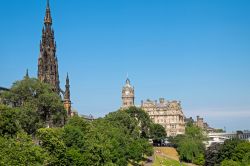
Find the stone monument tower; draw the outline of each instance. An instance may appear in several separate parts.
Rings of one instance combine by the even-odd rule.
[[[54,92],[55,92],[60,95],[60,89],[61,91],[59,84],[60,84],[59,80],[58,63],[57,57],[56,54],[56,45],[54,37],[54,31],[52,28],[52,20],[50,8],[49,3],[49,1],[47,0],[47,4],[45,16],[44,21],[44,26],[42,32],[42,39],[40,42],[40,53],[38,61],[38,79],[42,82],[50,84],[52,87]]]

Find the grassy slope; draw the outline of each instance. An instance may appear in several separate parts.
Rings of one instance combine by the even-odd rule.
[[[154,156],[154,162],[152,166],[180,166],[179,158],[178,155],[177,151],[173,148],[167,147],[155,147],[154,150],[155,151]],[[186,164],[182,164],[182,166],[186,166]]]

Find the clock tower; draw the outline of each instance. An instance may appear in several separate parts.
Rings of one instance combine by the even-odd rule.
[[[129,107],[134,106],[134,97],[135,99],[134,92],[134,87],[131,86],[130,81],[127,77],[126,83],[122,90],[122,107],[120,108],[124,109],[129,108]]]

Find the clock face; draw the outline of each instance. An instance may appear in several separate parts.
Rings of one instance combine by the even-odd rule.
[[[130,92],[129,91],[125,91],[125,93],[127,96]]]

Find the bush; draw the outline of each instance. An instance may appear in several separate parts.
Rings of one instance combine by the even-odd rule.
[[[239,166],[242,165],[238,162],[231,160],[224,160],[221,162],[221,166]]]

